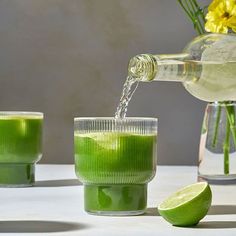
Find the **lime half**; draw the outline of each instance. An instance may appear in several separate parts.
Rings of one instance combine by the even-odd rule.
[[[207,213],[211,204],[212,196],[211,190],[207,182],[202,182],[189,185],[181,189],[170,196],[165,200],[158,206],[158,211],[162,217],[173,225],[178,226],[189,226],[196,225]]]

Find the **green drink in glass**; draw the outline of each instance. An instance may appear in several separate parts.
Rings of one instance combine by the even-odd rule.
[[[157,131],[157,120],[152,118],[126,118],[121,120],[112,118],[75,118],[75,131],[74,136],[75,158],[75,163],[76,173],[78,177],[84,184],[84,196],[85,210],[90,213],[94,214],[111,215],[136,215],[143,214],[146,208],[147,202],[147,183],[154,177],[156,168],[156,153]]]
[[[38,112],[0,112],[0,187],[21,187],[30,186],[34,184],[35,178],[35,163],[41,159],[42,153],[42,136],[43,114]]]

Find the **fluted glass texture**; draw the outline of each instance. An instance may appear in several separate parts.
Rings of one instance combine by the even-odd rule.
[[[43,114],[38,112],[0,112],[0,163],[35,163],[41,158],[42,154],[42,130]]]
[[[75,150],[75,163],[76,173],[79,179],[85,184],[144,184],[149,182],[155,174],[157,158],[156,157],[157,129],[157,119],[153,118],[126,118],[122,119],[108,118],[75,118],[74,146]]]
[[[32,186],[35,181],[35,163],[41,159],[42,155],[42,140],[43,118],[43,113],[37,112],[14,112],[0,112],[0,187],[19,187]]]

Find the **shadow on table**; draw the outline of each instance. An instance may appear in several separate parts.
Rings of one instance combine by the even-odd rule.
[[[41,233],[60,232],[64,232],[68,231],[81,230],[86,228],[89,227],[83,224],[82,224],[70,222],[50,221],[29,221],[23,220],[25,221],[0,221],[0,233]]]
[[[142,216],[160,216],[159,212],[158,212],[157,208],[147,208],[144,215]]]
[[[212,205],[207,215],[223,215],[232,214],[236,214],[236,205]],[[145,213],[144,216],[160,216],[159,212],[158,212],[157,208],[147,208]]]
[[[232,228],[236,228],[236,221],[206,221],[204,222],[205,221],[201,222],[197,225],[194,227],[192,228],[196,228],[213,229],[217,229]]]
[[[217,180],[207,180],[207,182],[211,185],[236,185],[236,181],[235,179],[231,180],[225,179],[227,180],[219,180],[221,181]],[[200,181],[204,180],[203,181],[205,180],[200,178],[199,178]]]
[[[38,187],[56,187],[73,186],[78,186],[83,184],[77,179],[60,179],[58,180],[48,180],[36,181],[35,185],[33,186]]]
[[[208,215],[221,215],[232,214],[236,214],[236,205],[213,205],[212,207],[211,205],[210,211],[209,209]]]

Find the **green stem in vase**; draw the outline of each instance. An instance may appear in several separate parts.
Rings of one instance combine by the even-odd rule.
[[[214,128],[214,134],[212,143],[212,147],[216,147],[217,143],[217,139],[218,135],[219,126],[221,114],[221,105],[220,105],[218,106],[217,107],[217,111],[216,120]]]
[[[229,123],[230,127],[230,129],[232,136],[234,144],[235,148],[236,146],[236,133],[235,118],[235,110],[233,105],[232,105],[227,106],[226,104],[226,109],[227,119]]]
[[[206,20],[205,19],[204,8],[207,8],[209,6],[206,6],[203,8],[200,7],[196,0],[192,0],[192,2],[196,8],[197,9],[197,13],[200,17],[202,19],[200,19],[205,25]]]
[[[190,0],[189,0],[191,8],[192,8],[192,13],[195,18],[195,21],[199,28],[201,33],[199,34],[204,34],[205,30],[204,29],[204,25],[203,27],[202,22],[205,22],[205,18],[204,16],[202,20],[202,14],[201,16],[202,11],[200,7],[199,6],[196,1]],[[186,2],[188,2],[187,0]]]
[[[203,26],[201,20],[199,20],[199,9],[201,9],[195,0],[194,2],[191,0],[177,0],[177,1],[185,12],[186,14],[192,22],[194,26],[194,28],[197,32],[200,35],[204,33],[205,31]]]
[[[229,158],[230,142],[230,124],[229,119],[226,119],[226,128],[225,139],[223,147],[224,155],[224,174],[229,174]]]

